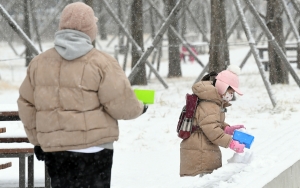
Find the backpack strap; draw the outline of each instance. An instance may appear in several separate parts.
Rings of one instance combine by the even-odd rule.
[[[186,94],[186,104],[183,108],[178,121],[177,128],[178,137],[185,139],[189,138],[192,132],[193,127],[192,122],[193,124],[193,119],[195,112],[200,100],[199,99],[196,95],[192,94]]]
[[[200,101],[197,95],[193,94],[186,94],[186,117],[189,118],[193,118],[197,107]]]

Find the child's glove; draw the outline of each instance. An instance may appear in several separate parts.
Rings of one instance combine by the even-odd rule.
[[[232,140],[230,143],[229,148],[233,150],[238,153],[243,153],[244,151],[245,145],[244,144],[240,144],[238,141]]]
[[[244,125],[234,125],[232,126],[226,126],[224,130],[225,133],[231,135],[233,135],[234,131],[234,130],[238,129],[245,128]]]

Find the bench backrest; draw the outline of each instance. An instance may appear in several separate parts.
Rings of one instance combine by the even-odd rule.
[[[4,111],[0,112],[0,121],[19,121],[20,119],[17,111],[7,111],[3,112]],[[6,154],[11,153],[9,154],[26,153],[34,153],[33,148],[11,148],[1,149],[0,147],[0,154]],[[29,141],[27,137],[0,137],[0,143],[29,143]],[[4,127],[5,128],[0,128],[0,133],[4,133],[6,132],[6,128]]]
[[[5,128],[0,128],[0,133],[5,133],[6,132],[6,128],[4,127]]]
[[[19,116],[18,111],[0,111],[0,121],[20,121],[20,120]]]
[[[8,168],[12,166],[12,163],[11,162],[7,162],[9,163],[0,164],[0,170]]]
[[[7,162],[9,163],[0,164],[0,170],[8,168],[12,166],[12,163],[11,162]],[[4,127],[5,128],[0,128],[0,133],[5,133],[6,132],[6,128]]]

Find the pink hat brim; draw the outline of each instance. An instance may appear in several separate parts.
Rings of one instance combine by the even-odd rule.
[[[244,95],[243,94],[238,88],[231,86],[226,83],[222,81],[217,79],[216,84],[215,82],[215,86],[217,89],[219,94],[223,95],[225,93],[229,86],[237,93],[240,95]]]
[[[231,86],[229,87],[233,88],[233,90],[237,93],[242,96],[243,94],[238,88]]]

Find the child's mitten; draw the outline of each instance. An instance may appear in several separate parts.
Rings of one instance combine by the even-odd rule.
[[[233,135],[234,131],[234,130],[238,129],[245,128],[244,125],[234,125],[232,126],[226,126],[224,130],[225,133],[231,135]]]
[[[230,143],[229,148],[233,150],[238,153],[243,153],[244,151],[245,145],[244,144],[240,144],[238,141],[232,140]]]

